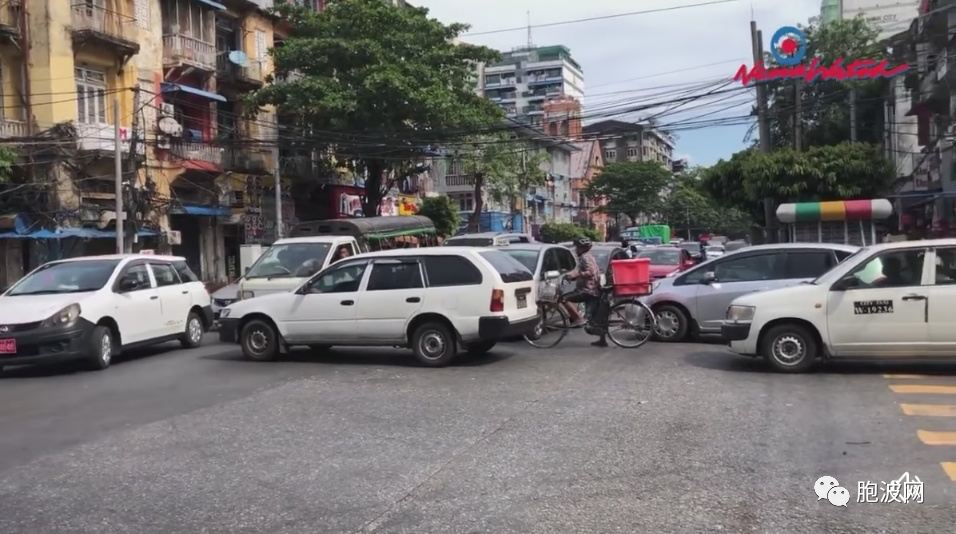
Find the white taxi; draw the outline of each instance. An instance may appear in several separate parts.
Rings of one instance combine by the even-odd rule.
[[[722,334],[734,353],[763,357],[777,371],[795,373],[810,370],[819,358],[869,357],[906,358],[956,357],[956,332],[952,320],[956,311],[956,238],[879,244],[861,249],[834,268],[813,281],[797,286],[750,294],[735,299],[728,308]]]

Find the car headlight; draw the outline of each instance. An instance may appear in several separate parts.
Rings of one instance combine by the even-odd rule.
[[[239,300],[241,300],[250,299],[254,297],[254,292],[250,291],[240,291],[238,295]]]
[[[79,318],[81,311],[79,304],[71,304],[53,315],[44,321],[43,321],[42,325],[48,327],[52,327],[68,325],[74,322]]]
[[[751,306],[732,305],[727,309],[726,319],[730,322],[747,322],[752,321],[755,311],[755,307]]]
[[[220,318],[225,318],[229,317],[231,313],[231,309],[228,307],[224,308],[220,311]]]

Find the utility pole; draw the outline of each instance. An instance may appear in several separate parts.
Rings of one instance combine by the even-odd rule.
[[[850,104],[849,106],[850,110],[850,140],[855,143],[858,140],[857,135],[857,120],[856,105],[857,107],[856,89],[851,87],[849,94]]]
[[[761,151],[768,154],[771,150],[770,133],[768,118],[766,86],[758,81],[756,85],[758,117],[759,138]],[[756,21],[751,20],[752,51],[755,65],[763,65],[762,32],[757,29]],[[768,242],[776,242],[776,237],[773,230],[774,225],[773,198],[764,198],[764,207],[765,221]]]
[[[125,190],[129,194],[127,210],[134,215],[128,220],[124,218],[123,230],[124,234],[128,232],[131,237],[125,245],[128,249],[128,253],[133,251],[133,244],[137,241],[136,218],[139,208],[135,194],[135,190],[138,180],[138,172],[137,157],[139,128],[140,104],[141,93],[138,87],[133,87],[133,113],[131,122],[129,154],[130,184],[129,188]]]
[[[119,98],[114,98],[113,103],[114,139],[115,207],[116,217],[115,221],[116,233],[116,252],[120,254],[124,253],[124,235],[125,231],[124,216],[122,159],[121,146],[120,109]]]
[[[275,141],[275,145],[273,149],[274,161],[275,199],[275,209],[276,213],[275,230],[275,240],[282,239],[282,200],[281,185],[280,170],[281,166],[279,160],[278,136],[276,134]]]
[[[802,150],[802,80],[797,78],[794,82],[794,104],[795,108],[794,115],[794,149],[798,152]]]

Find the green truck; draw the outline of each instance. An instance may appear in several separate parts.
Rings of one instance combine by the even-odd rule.
[[[637,241],[650,245],[661,244],[668,244],[671,240],[671,228],[667,225],[644,225],[637,227],[632,227],[625,230],[621,233],[621,237],[628,240]]]

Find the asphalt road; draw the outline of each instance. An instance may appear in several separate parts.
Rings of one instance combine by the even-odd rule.
[[[926,373],[956,375],[956,365],[840,364],[806,376],[773,375],[758,363],[731,355],[715,344],[650,345],[638,351],[594,350],[580,333],[551,351],[506,343],[489,356],[449,369],[419,369],[403,351],[340,350],[324,357],[297,352],[293,360],[263,365],[240,360],[236,348],[213,343],[192,352],[166,348],[138,353],[103,372],[73,372],[67,369],[15,370],[0,377],[0,533],[386,533],[883,532],[949,532],[956,518],[956,487],[943,462],[956,462],[956,406],[955,376],[914,376]],[[892,481],[907,472],[923,481],[924,503],[857,503],[858,482]],[[834,476],[852,495],[845,509],[817,499],[812,486],[822,476]]]

